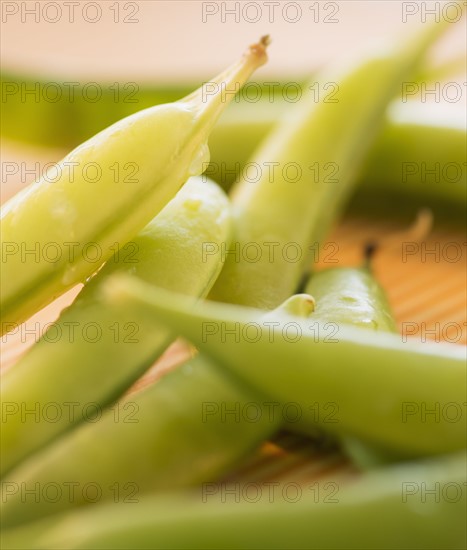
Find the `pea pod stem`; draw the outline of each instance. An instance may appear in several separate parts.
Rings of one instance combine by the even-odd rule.
[[[234,96],[241,85],[246,82],[253,72],[267,61],[266,49],[270,42],[270,37],[265,34],[258,43],[251,45],[247,51],[240,60],[222,72],[211,82],[205,83],[191,94],[179,101],[196,113],[199,119],[209,121],[209,125],[207,129],[208,133],[211,132],[217,120],[225,108],[223,104],[229,102],[228,97]]]
[[[102,251],[101,263],[111,257],[116,243],[121,247],[159,212],[190,176],[200,174],[208,154],[207,138],[218,116],[235,95],[226,88],[233,83],[241,85],[255,69],[266,61],[265,41],[249,49],[245,56],[213,81],[219,86],[209,97],[203,97],[204,86],[185,100],[170,104],[157,106],[140,112],[118,122],[92,138],[73,151],[55,167],[55,175],[47,174],[7,202],[2,209],[1,227],[2,249],[7,245],[9,253],[1,264],[2,288],[1,292],[2,320],[2,331],[11,323],[20,323],[68,289],[92,275],[100,266],[86,260],[83,251],[88,243],[97,243]],[[35,255],[23,255],[22,249],[42,251],[49,243],[59,243],[65,250],[64,243],[75,244],[73,257],[62,255],[54,262],[47,262],[40,255],[37,263]],[[130,184],[115,177],[114,166],[136,166],[138,180]],[[101,169],[98,186],[94,178],[88,178],[83,168],[90,165]],[[69,174],[69,166],[81,168]]]
[[[393,466],[367,474],[355,481],[344,483],[330,481],[312,485],[313,492],[303,490],[297,500],[292,502],[282,497],[280,484],[271,499],[271,492],[262,489],[258,501],[236,501],[220,489],[217,493],[203,498],[200,492],[146,498],[135,504],[109,504],[40,522],[3,533],[3,548],[11,550],[28,547],[32,550],[133,548],[150,549],[256,549],[375,550],[464,549],[467,542],[465,529],[466,505],[466,460],[464,452],[426,460]]]
[[[465,349],[455,345],[404,343],[396,334],[374,333],[370,339],[366,330],[340,324],[332,326],[317,322],[311,328],[309,320],[296,320],[298,335],[292,342],[281,324],[273,326],[261,325],[259,311],[252,308],[206,302],[191,310],[183,298],[143,284],[121,279],[109,281],[106,292],[109,300],[139,303],[142,310],[174,328],[217,361],[260,391],[273,396],[281,402],[292,400],[300,404],[304,421],[315,422],[314,414],[309,409],[311,387],[313,392],[313,399],[323,404],[333,402],[339,406],[339,422],[331,424],[322,423],[322,428],[332,433],[355,436],[365,442],[397,452],[402,456],[413,457],[459,450],[466,447],[466,415],[454,424],[446,420],[407,418],[409,404],[456,403],[460,408],[467,401],[466,388]],[[258,328],[253,346],[248,331],[250,324]],[[349,386],[355,389],[350,395]]]

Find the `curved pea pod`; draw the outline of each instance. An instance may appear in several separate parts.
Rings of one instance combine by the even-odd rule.
[[[410,103],[393,106],[388,114],[388,121],[369,155],[357,184],[357,192],[352,200],[354,209],[358,208],[359,202],[361,211],[366,208],[393,212],[399,208],[401,212],[414,211],[422,205],[430,207],[435,214],[435,219],[451,222],[465,220],[467,201],[467,135],[465,125],[461,122],[465,116],[454,104],[451,109],[438,109],[426,104],[414,105]]]
[[[234,95],[230,90],[244,83],[253,71],[266,61],[266,38],[249,49],[242,59],[195,92],[176,103],[161,105],[144,110],[116,123],[79,146],[40,179],[11,199],[2,209],[1,228],[2,248],[1,279],[2,334],[14,324],[21,322],[75,284],[83,281],[149,222],[176,193],[189,177],[201,173],[208,158],[207,139],[215,121]],[[88,260],[88,246],[96,246],[100,252],[98,265]],[[56,250],[52,261],[48,261],[51,246]]]
[[[91,504],[85,488],[96,485],[99,491],[99,501],[115,499],[114,490],[125,490],[125,497],[134,499],[149,491],[161,491],[216,481],[242,458],[280,428],[283,420],[271,400],[229,373],[222,371],[201,355],[164,376],[155,384],[109,411],[96,423],[84,423],[78,428],[29,458],[3,478],[3,498],[0,510],[4,527],[23,523],[70,508]],[[269,314],[284,320],[308,316],[314,306],[314,301],[308,296],[294,296],[280,308]],[[24,487],[59,487],[60,497],[53,500],[45,498],[24,500]],[[161,329],[155,317],[143,319],[135,313],[147,331],[157,334]]]
[[[148,492],[158,492],[215,482],[280,428],[282,419],[272,413],[269,399],[211,363],[204,356],[199,356],[169,373],[140,393],[132,396],[104,414],[96,423],[85,423],[34,455],[8,474],[2,481],[2,501],[0,508],[4,528],[34,520],[72,508],[88,506],[94,502],[114,501],[137,503]],[[40,491],[55,488],[59,494],[58,498],[40,497]],[[25,488],[39,488],[39,498],[25,498]]]
[[[220,276],[211,293],[213,300],[269,309],[274,308],[294,292],[306,268],[311,261],[310,244],[321,243],[351,195],[361,169],[382,125],[387,106],[400,89],[402,83],[413,75],[429,47],[446,28],[446,24],[435,24],[411,39],[410,43],[363,62],[342,74],[329,71],[314,79],[311,85],[318,83],[320,89],[331,84],[334,95],[316,103],[313,94],[290,108],[290,112],[268,137],[252,160],[261,170],[259,178],[254,182],[242,177],[235,183],[231,193],[234,215],[234,229],[232,244],[242,253],[251,242],[261,249],[258,261],[252,262],[242,256],[230,255]],[[283,253],[289,243],[293,243],[302,252],[294,263]]]
[[[366,265],[361,267],[342,267],[330,268],[314,273],[305,287],[305,292],[312,295],[315,300],[314,312],[309,321],[318,320],[329,328],[344,324],[355,326],[374,331],[396,332],[396,325],[385,293],[371,272],[370,266]],[[345,452],[359,468],[366,469],[397,460],[397,454],[361,441],[354,437],[347,435],[339,438]],[[300,432],[315,435],[316,427],[307,421],[300,421],[288,427]],[[330,404],[329,408],[332,412],[336,412],[336,407]],[[311,387],[310,394],[314,393]]]
[[[465,216],[467,197],[465,182],[465,169],[467,157],[466,131],[462,124],[464,113],[460,105],[452,105],[452,110],[440,109],[425,103],[414,105],[409,101],[389,110],[386,114],[382,130],[372,146],[356,184],[355,193],[350,199],[348,208],[352,210],[358,209],[365,212],[368,204],[393,216],[401,213],[400,197],[404,197],[404,205],[409,212],[418,210],[421,203],[433,210],[437,218],[448,211],[451,218],[455,215],[456,220]],[[243,104],[227,110],[212,132],[209,144],[212,159],[205,173],[227,190],[241,174],[246,174],[255,181],[248,170],[253,171],[249,161],[250,155],[284,118],[288,104],[276,102],[256,105],[253,113]],[[399,199],[397,210],[388,202],[380,199],[383,194]]]
[[[312,295],[316,303],[312,318],[317,318],[323,323],[328,322],[332,323],[345,324],[382,331],[395,332],[396,328],[384,291],[374,277],[369,268],[365,267],[356,268],[350,267],[337,267],[322,270],[313,274],[305,288],[305,293]]]
[[[125,273],[161,287],[196,297],[205,296],[213,284],[222,267],[221,255],[203,255],[204,245],[219,246],[229,239],[231,221],[228,198],[215,183],[192,177],[173,199],[146,227],[100,270],[82,290],[73,303],[63,311],[58,319],[35,345],[3,376],[1,387],[2,417],[0,434],[1,470],[2,475],[31,454],[83,421],[91,422],[101,414],[103,409],[120,396],[158,357],[174,337],[165,327],[155,323],[145,324],[136,314],[119,307],[103,307],[99,299],[100,289],[110,275],[117,273]]]
[[[58,74],[44,76],[39,74],[3,71],[0,80],[2,99],[0,110],[2,117],[2,136],[12,140],[56,148],[72,148],[119,119],[131,115],[137,111],[157,105],[173,102],[189,94],[195,87],[189,83],[175,84],[159,84],[148,82],[95,82],[94,84],[100,94],[99,101],[91,102],[87,92],[87,86],[70,86],[70,82],[63,81],[63,77]],[[254,83],[260,96],[268,95],[268,102],[279,100],[284,94],[284,89],[290,85],[287,81],[271,87],[271,83]],[[239,104],[251,106],[250,112],[257,108],[257,102],[253,105],[246,94],[242,94],[237,98]],[[37,101],[46,98],[49,87],[55,88],[56,101]],[[34,93],[25,94],[23,90],[34,90]],[[233,107],[236,112],[237,99]]]
[[[413,457],[459,450],[466,447],[466,431],[467,373],[465,367],[466,350],[462,346],[405,342],[397,335],[376,331],[370,335],[368,330],[337,323],[330,327],[325,323],[297,319],[289,330],[278,320],[275,324],[262,322],[259,310],[224,304],[204,303],[190,310],[184,298],[131,280],[110,280],[106,291],[109,301],[137,302],[150,315],[157,315],[161,321],[174,328],[217,361],[259,390],[282,402],[293,401],[301,405],[303,421],[316,422],[316,416],[309,406],[316,402],[320,407],[333,402],[338,408],[337,419],[330,423],[319,417],[318,423],[326,430],[337,435],[348,435],[402,456]],[[444,407],[453,403],[458,413],[454,423],[449,415],[421,415],[422,408]],[[249,331],[252,326],[256,329],[254,340]]]
[[[112,504],[58,517],[4,532],[3,548],[13,550],[27,547],[32,550],[57,549],[93,550],[113,548],[126,549],[211,549],[222,548],[234,550],[248,549],[357,550],[436,550],[440,549],[461,550],[466,546],[465,518],[467,511],[466,488],[466,461],[464,452],[390,467],[370,473],[350,482],[332,481],[312,485],[313,490],[303,487],[298,498],[292,502],[283,497],[280,484],[272,495],[266,484],[258,484],[259,501],[235,501],[235,497],[218,487],[217,492],[170,495],[143,499],[137,504]]]

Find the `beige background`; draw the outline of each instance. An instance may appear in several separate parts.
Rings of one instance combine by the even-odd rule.
[[[396,36],[409,36],[423,21],[422,3],[428,11],[439,4],[439,15],[452,19],[456,16],[455,2],[420,2],[420,10],[403,21],[403,12],[412,9],[414,2],[388,1],[286,1],[220,2],[147,0],[132,2],[109,0],[94,2],[81,1],[75,9],[74,23],[68,21],[68,8],[62,6],[62,17],[55,23],[47,22],[57,17],[53,6],[38,15],[39,23],[32,14],[21,17],[25,4],[28,9],[34,2],[7,2],[2,0],[3,8],[1,50],[2,67],[29,69],[50,76],[56,75],[73,78],[134,78],[151,81],[195,80],[211,76],[237,57],[246,44],[267,33],[273,37],[268,66],[261,70],[263,75],[291,76],[306,75],[315,68],[331,60],[342,59],[375,47]],[[459,25],[438,50],[437,56],[444,57],[465,48],[466,32],[464,26]],[[7,4],[18,6],[18,14],[6,15]],[[223,10],[234,10],[238,3],[238,23],[233,15],[222,14]],[[203,18],[203,11],[217,9],[218,13]],[[300,5],[301,16],[292,24],[297,12],[294,5]],[[47,4],[63,4],[63,2],[40,2],[42,11]],[[434,15],[425,14],[425,23],[434,20]],[[98,20],[94,23],[85,22],[85,17]],[[101,13],[98,19],[98,10],[90,4],[98,4]],[[128,19],[138,21],[131,24]]]

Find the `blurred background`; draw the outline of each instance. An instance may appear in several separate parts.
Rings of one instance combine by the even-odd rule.
[[[21,188],[33,181],[46,163],[58,161],[72,147],[113,121],[146,105],[155,89],[170,99],[178,99],[182,91],[199,86],[239,57],[246,46],[265,34],[271,34],[270,61],[253,77],[257,81],[302,81],[329,64],[346,66],[351,59],[408,38],[419,28],[436,20],[454,22],[459,19],[461,2],[344,1],[279,1],[225,2],[144,0],[132,2],[105,0],[90,2],[83,0],[78,2],[2,1],[1,50],[2,84],[1,162],[2,166],[1,198],[4,202]],[[427,260],[402,263],[398,251],[388,248],[375,258],[375,270],[387,290],[400,326],[405,322],[425,323],[428,339],[449,340],[441,328],[452,321],[463,330],[458,343],[466,343],[465,230],[448,225],[440,225],[427,239],[427,247],[455,243],[464,252],[460,262]],[[455,102],[444,97],[426,96],[442,122],[454,118],[464,125],[466,118],[466,91],[465,58],[467,37],[465,24],[454,26],[432,52],[433,67],[453,59],[453,70],[442,78],[457,85],[462,94]],[[389,213],[385,218],[370,219],[354,214],[347,215],[330,239],[338,244],[338,261],[353,264],[360,258],[362,245],[370,237],[382,237],[407,227]],[[29,342],[18,342],[12,337],[3,344],[3,364],[10,365]],[[39,314],[40,319],[52,319],[77,291],[73,291]],[[55,82],[66,83],[76,96],[55,101]],[[423,100],[415,95],[411,101],[415,111]],[[428,332],[438,326],[438,334]]]
[[[461,3],[451,2],[351,1],[250,1],[148,0],[129,2],[110,0],[89,2],[82,0],[73,7],[67,2],[2,1],[2,65],[4,70],[19,70],[38,75],[60,77],[64,79],[94,79],[111,81],[130,79],[152,83],[195,82],[211,77],[231,61],[235,60],[246,44],[256,41],[261,35],[270,34],[273,41],[270,47],[270,62],[262,70],[261,77],[279,76],[283,78],[306,76],[320,66],[376,47],[399,36],[408,36],[423,24],[444,18],[454,21],[458,18]],[[459,24],[436,51],[436,56],[441,59],[465,48],[465,28]]]

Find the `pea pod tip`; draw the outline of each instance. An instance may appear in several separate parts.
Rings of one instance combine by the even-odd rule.
[[[251,56],[257,59],[261,65],[267,62],[267,53],[266,51],[271,42],[270,34],[266,34],[261,37],[257,43],[251,45],[247,54],[247,56]]]

